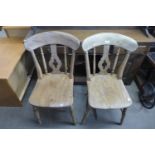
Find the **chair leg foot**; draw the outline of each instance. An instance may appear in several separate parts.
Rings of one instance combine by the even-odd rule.
[[[122,109],[122,114],[120,122],[120,125],[122,125],[126,114],[127,108],[123,108],[125,109]]]
[[[74,125],[76,125],[76,119],[75,115],[74,108],[72,105],[70,108],[70,111],[72,119]]]
[[[96,109],[92,108],[92,109],[94,115],[96,121],[97,119],[97,113]]]
[[[85,123],[88,116],[91,110],[91,107],[88,105],[86,109],[85,113],[81,121],[81,124],[84,124]]]
[[[33,110],[39,124],[41,125],[42,123],[40,115],[39,108],[35,106],[33,106]]]

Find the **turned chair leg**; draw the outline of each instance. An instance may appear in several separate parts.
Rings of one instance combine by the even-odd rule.
[[[121,110],[122,114],[120,122],[120,125],[122,125],[126,114],[127,108],[125,108]]]
[[[92,108],[92,109],[94,115],[96,121],[97,119],[97,113],[96,109]]]
[[[74,125],[76,125],[76,119],[74,109],[73,104],[70,108],[70,111],[72,119]]]
[[[39,124],[41,125],[42,123],[40,115],[39,108],[35,106],[33,106],[34,115],[35,115]]]

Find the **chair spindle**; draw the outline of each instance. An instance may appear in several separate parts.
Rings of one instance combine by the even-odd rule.
[[[95,76],[96,70],[96,48],[94,48],[93,53],[93,73]]]
[[[125,67],[130,55],[130,52],[127,52],[123,61],[120,67],[119,66],[118,75],[118,79],[122,79],[123,74]]]
[[[112,70],[112,75],[114,73],[118,60],[118,59],[120,52],[120,48],[118,48],[116,52],[116,56],[114,62]]]
[[[44,48],[40,47],[41,55],[43,63],[43,65],[45,73],[46,75],[48,73],[47,68],[47,66],[44,54],[43,49]]]
[[[35,66],[36,66],[38,78],[42,78],[42,71],[38,61],[34,52],[35,51],[31,51],[32,57],[34,61]]]
[[[66,75],[68,70],[67,61],[67,48],[68,47],[64,46],[64,58],[65,70]]]
[[[70,73],[69,77],[72,79],[73,78],[74,68],[75,56],[75,52],[76,51],[72,50],[72,54],[70,68]]]

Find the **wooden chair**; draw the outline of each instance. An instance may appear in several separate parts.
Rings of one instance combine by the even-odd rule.
[[[80,45],[80,41],[75,37],[69,34],[61,32],[53,31],[49,31],[51,32],[45,32],[36,34],[24,41],[25,47],[31,54],[33,58],[35,66],[37,71],[38,79],[29,100],[30,103],[33,107],[33,109],[39,123],[41,124],[42,122],[40,117],[39,108],[43,107],[48,108],[56,108],[69,107],[71,112],[72,119],[75,125],[76,122],[73,109],[73,81],[74,83],[73,76],[74,68],[75,54],[75,50],[77,50],[78,49]],[[61,53],[64,57],[63,62],[64,62],[64,66],[62,65],[62,61],[61,61],[59,56],[58,55],[58,48],[61,49]],[[70,62],[70,67],[68,67],[68,57],[69,53],[71,56]],[[47,57],[46,53],[49,53],[49,56]],[[40,54],[40,58],[39,60],[38,54]],[[62,71],[63,66],[65,71]],[[46,49],[49,48],[48,50]]]
[[[135,51],[138,47],[138,46],[137,42],[133,39],[123,35],[115,33],[101,33],[94,35],[87,38],[83,41],[82,47],[85,53],[86,69],[87,75],[88,97],[88,101],[85,114],[84,115],[82,121],[82,123],[84,123],[90,111],[92,111],[97,120],[97,116],[96,109],[121,109],[122,115],[121,119],[120,124],[122,124],[124,119],[127,108],[128,107],[132,104],[132,101],[123,83],[122,78],[125,67],[131,52]],[[99,47],[103,49],[102,52],[103,53],[101,58],[99,61],[98,65],[99,73],[96,73],[96,48],[100,48]],[[119,67],[116,67],[120,53],[122,52],[123,48],[125,52],[126,53],[124,59]],[[91,75],[90,70],[89,55],[88,53],[92,51],[93,53],[93,72]],[[109,56],[113,51],[115,55],[114,62],[110,62]],[[116,50],[112,51],[112,48]],[[116,68],[118,68],[117,70],[116,72]]]

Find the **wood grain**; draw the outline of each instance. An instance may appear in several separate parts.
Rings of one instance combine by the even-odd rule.
[[[38,79],[36,84],[35,88],[34,88],[29,101],[32,105],[40,107],[64,107],[71,106],[73,103],[73,79],[70,79],[68,75],[64,74],[52,74],[48,73],[50,74],[44,75],[42,79]]]
[[[105,74],[110,67],[109,54],[109,50],[110,46],[109,45],[105,45],[104,48],[102,56],[98,64],[98,68],[99,68],[101,74]],[[106,63],[106,64],[103,68],[103,64]]]
[[[101,59],[99,60],[98,67],[101,75],[102,74],[107,74],[110,69],[110,65],[111,63],[109,59],[109,50],[111,45],[118,48],[125,50],[126,54],[126,55],[119,68],[118,74],[118,78],[122,78],[124,70],[131,52],[132,53],[133,52],[138,48],[138,46],[137,42],[133,39],[129,37],[125,36],[121,34],[111,33],[99,33],[101,34],[96,34],[89,37],[84,40],[82,44],[82,49],[83,49],[85,53],[86,63],[87,79],[90,79],[90,66],[88,53],[90,53],[92,49],[99,47],[103,47],[104,48]],[[118,56],[116,53],[116,59],[114,60],[114,68],[113,68],[112,69],[112,73],[114,73],[114,69],[115,67],[116,69],[116,62],[118,62]]]
[[[116,56],[114,60],[114,63],[112,69],[112,73],[114,73],[118,60],[118,59],[120,52],[120,48],[117,48],[116,51]]]
[[[96,76],[92,76],[90,81],[87,81],[88,89],[88,94],[89,104],[94,108],[105,109],[122,108],[130,106],[132,103],[132,101],[122,81],[122,80],[117,79],[116,75],[115,74],[111,75],[112,74],[102,75],[96,74]]]
[[[30,98],[30,102],[33,106],[42,107],[57,107],[55,108],[63,107],[72,106],[73,102],[73,74],[74,70],[75,52],[79,47],[80,45],[80,41],[75,37],[69,34],[61,32],[51,31],[49,32],[45,32],[36,34],[31,37],[30,37],[24,41],[24,44],[26,48],[32,55],[37,71],[38,75],[38,79],[35,87]],[[36,56],[35,49],[37,53],[37,48],[45,47],[47,45],[51,46],[50,47],[50,53],[51,53],[49,62],[46,63],[53,70],[48,73],[45,71],[46,74],[43,73],[40,66],[39,61]],[[60,44],[63,48],[65,69],[65,73],[60,71],[62,64],[58,54],[57,47]],[[72,52],[71,62],[70,67],[70,73],[67,73],[67,48],[70,48]],[[45,69],[45,58],[43,56],[43,51],[42,51],[43,65]]]
[[[31,72],[33,68],[32,59],[30,59],[25,51],[24,45],[23,44],[22,39],[12,38],[7,38],[3,39],[0,39],[0,106],[8,106],[12,107],[13,106],[22,106],[21,100],[24,94],[30,80],[30,72]],[[26,65],[27,63],[25,62],[28,62],[28,65]],[[28,74],[29,72],[29,76]]]
[[[59,57],[58,58],[57,50],[57,46],[55,45],[50,45],[51,53],[51,57],[49,62],[49,66],[52,68],[52,72],[55,73],[60,73],[60,69],[62,65],[62,63]],[[65,54],[65,51],[64,52]]]
[[[25,49],[21,39],[10,39],[12,40],[6,39],[0,39],[0,79],[8,79],[10,76],[13,70],[22,56],[25,51]]]
[[[3,28],[6,33],[7,37],[15,37],[24,38],[27,34],[30,29],[30,27],[24,26],[3,26]]]
[[[99,33],[97,34],[96,34],[86,38],[83,42],[82,45],[83,50],[86,52],[90,51],[89,50],[102,45],[112,45],[117,46],[129,51],[130,52],[135,51],[138,47],[138,46],[137,42],[133,39],[127,36],[117,33]]]
[[[16,94],[10,86],[7,80],[5,79],[0,79],[0,106],[12,106],[10,107],[17,106],[22,106],[22,105],[19,99]]]
[[[42,60],[43,61],[43,65],[45,73],[46,75],[48,73],[47,66],[45,58],[44,53],[42,48],[40,48]]]
[[[24,41],[25,48],[30,51],[31,51],[40,47],[47,45],[54,45],[58,44],[66,46],[74,50],[77,50],[79,47],[80,42],[77,38],[70,34],[62,32],[54,31],[48,31],[50,32],[45,32],[36,34],[32,36]]]
[[[85,55],[87,76],[88,96],[88,101],[89,105],[93,108],[102,109],[119,109],[126,108],[132,104],[132,101],[126,89],[122,80],[123,73],[127,62],[131,52],[135,51],[138,47],[138,46],[137,42],[133,39],[129,37],[120,34],[112,33],[101,33],[89,37],[84,40],[82,44],[82,47],[84,51]],[[90,67],[89,58],[88,54],[95,48],[97,48],[98,47],[103,47],[103,52],[98,64],[99,72],[98,74],[93,72],[93,74],[90,73]],[[121,49],[123,49],[126,54],[118,70],[118,75],[114,72],[116,65],[118,61],[118,57]],[[112,45],[114,46],[113,50],[115,51],[116,50],[115,54],[115,58],[112,66],[110,69],[111,63],[109,58],[110,52],[110,46]],[[88,113],[88,109],[87,108],[86,113],[87,114]],[[111,51],[111,56],[113,52]],[[112,71],[107,71],[110,70]],[[84,117],[85,118],[86,114]]]
[[[12,73],[8,80],[8,82],[13,90],[16,94],[19,99],[20,99],[20,96],[25,85],[25,81],[26,82],[28,77],[27,72],[22,59],[20,60],[22,61],[19,61]]]
[[[127,52],[123,61],[120,67],[119,66],[118,75],[118,79],[122,79],[124,71],[125,68],[130,55],[130,54],[131,53]]]

